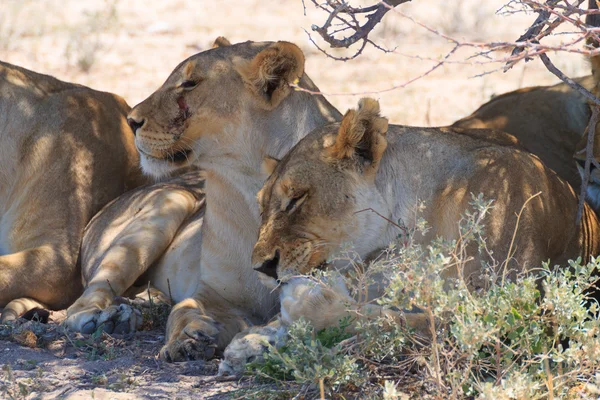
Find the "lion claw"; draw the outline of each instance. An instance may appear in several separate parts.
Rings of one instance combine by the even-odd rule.
[[[124,334],[136,331],[142,325],[142,315],[140,311],[126,304],[121,304],[117,305],[112,305],[103,310],[95,310],[81,311],[85,313],[78,316],[77,320],[87,320],[81,324],[80,330],[75,326],[68,326],[72,329],[77,330],[84,334],[91,334],[95,332],[99,329],[103,332],[110,334]],[[68,319],[67,326],[71,322]]]

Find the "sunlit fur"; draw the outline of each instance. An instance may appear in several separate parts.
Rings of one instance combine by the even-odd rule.
[[[577,166],[573,159],[579,142],[584,134],[591,115],[590,109],[585,98],[565,83],[555,85],[525,88],[497,96],[480,107],[471,115],[455,122],[453,126],[463,128],[483,128],[507,132],[515,136],[526,150],[538,156],[544,164],[556,172],[578,192],[581,181]],[[593,76],[574,79],[588,90],[594,86]]]
[[[0,62],[0,307],[4,307],[1,320],[13,319],[34,307],[64,308],[73,302],[82,292],[80,273],[77,263],[80,243],[86,224],[101,207],[125,191],[142,183],[132,133],[125,120],[129,107],[120,97],[62,81],[15,66]]]
[[[67,325],[76,330],[97,322],[99,313],[112,302],[112,293],[121,294],[141,276],[177,302],[168,320],[166,343],[160,354],[164,359],[173,361],[209,357],[216,347],[222,350],[238,332],[251,324],[265,322],[278,311],[277,296],[261,284],[250,260],[260,221],[256,195],[265,179],[261,166],[264,155],[282,156],[303,136],[318,126],[340,119],[342,115],[322,97],[294,90],[288,85],[296,80],[302,88],[319,91],[304,72],[304,56],[297,46],[284,42],[247,42],[223,47],[219,46],[191,57],[180,64],[158,90],[132,110],[128,117],[145,124],[136,131],[136,146],[151,157],[142,155],[142,165],[146,173],[156,176],[175,173],[190,165],[202,169],[206,205],[198,203],[203,199],[189,194],[197,183],[166,180],[177,187],[172,195],[159,185],[138,190],[140,197],[149,200],[139,206],[133,197],[115,203],[99,216],[103,221],[91,227],[88,234],[111,239],[108,252],[114,256],[105,259],[105,247],[94,246],[92,241],[84,241],[82,256],[97,262],[83,265],[88,289],[68,314]],[[188,149],[187,156],[174,161],[171,155],[182,149]],[[195,80],[199,83],[193,88],[180,87],[187,80]],[[126,235],[115,235],[114,230],[121,222]],[[170,210],[165,209],[165,196],[171,196]],[[181,105],[188,107],[182,114]]]

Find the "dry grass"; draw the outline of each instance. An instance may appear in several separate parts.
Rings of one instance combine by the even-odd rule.
[[[180,61],[189,56],[209,47],[216,36],[223,35],[234,41],[257,40],[288,40],[296,43],[307,53],[307,71],[324,93],[356,93],[385,89],[419,75],[431,67],[432,62],[370,50],[356,60],[344,63],[328,59],[312,46],[303,29],[310,29],[311,24],[322,24],[325,18],[308,3],[304,17],[302,0],[283,0],[279,2],[216,0],[193,1],[167,0],[152,2],[137,0],[64,0],[3,0],[0,12],[0,59],[95,88],[120,94],[132,105],[142,100],[157,88]],[[551,84],[557,81],[537,59],[526,65],[520,65],[506,74],[499,72],[477,78],[470,78],[496,67],[492,66],[455,64],[444,66],[427,77],[404,88],[378,95],[385,113],[395,123],[418,125],[445,125],[471,112],[492,95],[526,86]],[[515,40],[533,22],[533,15],[500,16],[494,14],[507,0],[455,0],[448,2],[433,0],[416,0],[402,6],[402,11],[448,34],[471,41],[496,40]],[[449,50],[449,44],[391,12],[376,31],[376,39],[389,46],[398,45],[398,52],[414,56],[437,57]],[[573,76],[588,74],[589,67],[579,55],[562,55],[553,57],[557,66]],[[334,105],[342,109],[353,106],[359,96],[329,96]]]

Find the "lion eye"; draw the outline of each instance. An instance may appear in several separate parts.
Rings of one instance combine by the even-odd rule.
[[[180,87],[187,89],[189,89],[193,88],[197,86],[199,82],[191,80],[184,80],[180,85]]]
[[[290,200],[285,209],[285,212],[290,213],[296,210],[303,202],[307,196],[307,193],[301,193],[300,195],[290,199]]]

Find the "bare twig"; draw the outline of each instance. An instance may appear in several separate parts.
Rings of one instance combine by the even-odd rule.
[[[324,9],[330,13],[330,15],[322,26],[312,25],[312,30],[317,33],[333,48],[347,48],[361,40],[365,40],[374,28],[382,19],[390,9],[404,3],[412,0],[394,0],[380,1],[377,5],[361,8],[353,8],[343,1],[327,2],[331,9],[327,9],[313,1],[318,7]],[[337,19],[354,30],[354,34],[337,40],[329,31],[329,30],[334,19]],[[368,14],[366,17],[367,21],[362,26],[357,23],[351,24],[346,20],[341,18],[339,14],[346,14],[353,17],[356,14]]]
[[[600,100],[589,91],[579,84],[567,76],[554,65],[546,54],[542,52],[539,56],[542,61],[548,70],[572,88],[581,94],[591,102],[597,105],[600,105]]]
[[[535,37],[540,33],[547,22],[550,15],[550,11],[543,9],[539,11],[538,16],[530,28],[521,36],[517,40],[517,42],[525,42],[531,40]],[[511,54],[512,57],[519,55],[524,49],[524,47],[520,46],[514,49]],[[510,69],[515,64],[507,65],[506,70]],[[532,58],[526,56],[525,61],[533,60]],[[552,1],[552,3],[556,3],[558,1]],[[546,3],[551,3],[550,1]]]
[[[510,260],[513,255],[512,251],[516,237],[522,214],[524,212],[525,208],[530,201],[539,196],[543,192],[537,192],[536,194],[532,195],[525,201],[516,217],[517,217],[515,227],[507,255],[507,257],[504,262],[502,278],[502,285],[504,285],[506,276],[506,269]]]

